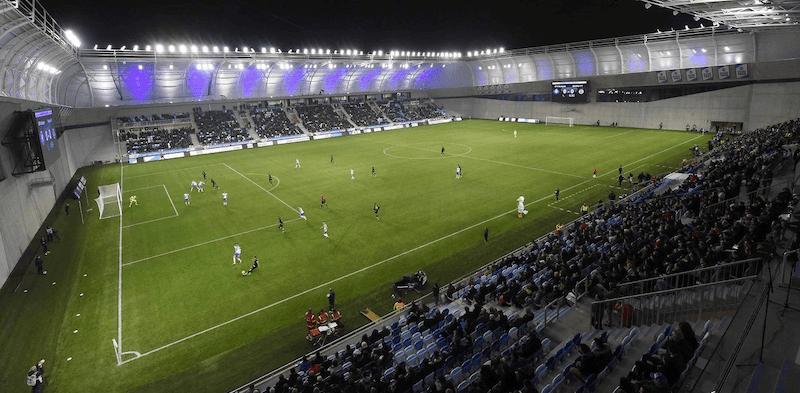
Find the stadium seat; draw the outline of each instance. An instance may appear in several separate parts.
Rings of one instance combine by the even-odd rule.
[[[458,385],[456,391],[459,392],[465,392],[469,386],[469,381],[464,381],[459,384]]]

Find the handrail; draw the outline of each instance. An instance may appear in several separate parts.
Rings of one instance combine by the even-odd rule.
[[[730,204],[736,200],[741,199],[742,197],[768,190],[778,186],[787,185],[791,185],[792,182],[788,180],[776,183],[770,182],[770,184],[768,185],[746,193],[742,195],[738,195],[710,205],[705,206],[706,211],[710,211],[719,207],[720,205],[725,206]]]
[[[722,270],[727,273],[734,273],[737,267],[745,264],[749,267],[741,272],[744,273],[758,271],[758,264],[762,259],[757,257],[728,263],[717,264],[713,266],[676,273],[634,281],[621,283],[617,284],[616,288],[624,291],[633,286],[638,286],[638,290],[635,288],[631,290],[635,293],[642,294],[655,287],[655,283],[660,280],[664,280],[673,288],[684,288],[696,282],[697,278],[702,277],[705,272]],[[706,278],[715,282],[720,281],[720,277],[713,274],[708,274]],[[730,279],[729,275],[723,279]],[[646,284],[653,284],[652,286]]]
[[[600,325],[607,318],[607,325],[616,327],[621,326],[642,325],[667,322],[671,323],[679,319],[702,318],[704,312],[711,312],[738,305],[742,294],[749,289],[750,280],[757,279],[757,274],[744,277],[674,289],[659,291],[643,294],[625,296],[593,302],[591,308],[590,324]],[[724,293],[720,295],[718,290],[727,285],[732,285],[730,296]],[[671,304],[665,306],[662,302],[671,299]],[[696,300],[697,304],[688,304],[692,300]],[[648,302],[653,307],[647,307]]]

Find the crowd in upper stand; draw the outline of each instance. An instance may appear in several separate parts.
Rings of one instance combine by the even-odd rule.
[[[125,131],[120,132],[120,141],[125,141],[128,154],[139,154],[164,150],[188,148],[192,145],[191,134],[195,131],[188,127],[184,127],[177,129],[164,129],[144,131],[139,132]]]
[[[377,103],[381,109],[386,115],[391,122],[399,122],[416,121],[444,116],[444,113],[440,109],[436,108],[434,104],[430,103],[425,103],[414,105],[405,104],[400,101],[382,101]]]
[[[219,144],[243,142],[251,139],[246,129],[242,128],[233,110],[221,110],[203,111],[201,107],[193,108],[193,112],[196,124],[198,128],[197,136],[199,141],[202,145],[215,145]]]
[[[619,283],[723,264],[752,257],[762,247],[779,241],[785,222],[778,217],[797,201],[787,188],[773,196],[761,191],[739,197],[742,179],[751,179],[760,173],[758,187],[769,186],[773,174],[785,163],[792,165],[800,161],[800,149],[794,156],[782,146],[796,140],[800,120],[792,121],[753,131],[732,140],[718,134],[710,144],[711,151],[696,158],[696,164],[686,165],[682,170],[691,176],[676,190],[654,191],[631,203],[610,202],[581,219],[570,228],[554,232],[532,243],[523,254],[507,256],[465,282],[447,285],[442,296],[450,302],[441,310],[429,311],[425,305],[412,304],[403,320],[404,326],[385,326],[363,337],[357,345],[326,357],[319,354],[292,369],[287,379],[283,374],[269,392],[313,392],[336,391],[361,392],[456,391],[460,373],[471,370],[463,362],[477,359],[478,377],[469,379],[468,392],[511,391],[534,392],[533,379],[536,353],[543,343],[530,327],[536,309],[553,300],[564,299],[582,278],[589,277],[589,295],[597,299],[614,296]],[[683,349],[671,344],[667,348],[669,357],[674,357]],[[508,338],[512,333],[522,339],[508,346]],[[458,308],[463,300],[469,305],[463,315]],[[598,328],[604,327],[601,319],[592,323]],[[712,276],[699,276],[698,280],[713,280]],[[684,332],[673,337],[679,342]],[[667,288],[676,283],[664,282]],[[672,384],[673,372],[667,379]],[[459,310],[448,315],[449,309]]]
[[[302,133],[288,118],[285,112],[280,107],[268,107],[266,109],[260,106],[250,106],[249,111],[250,117],[255,125],[255,129],[260,138],[270,138],[301,134]]]
[[[336,114],[332,106],[328,105],[296,105],[295,107],[300,118],[307,131],[312,133],[317,132],[335,130],[343,130],[351,127],[348,122]]]
[[[132,116],[123,116],[117,117],[117,123],[128,123],[147,122],[169,120],[181,120],[190,121],[190,113],[180,112],[179,113],[169,114],[138,115]]]
[[[351,116],[351,120],[358,126],[362,127],[379,125],[388,123],[388,121],[379,115],[366,103],[362,102],[356,103],[343,103],[342,105],[345,111]]]

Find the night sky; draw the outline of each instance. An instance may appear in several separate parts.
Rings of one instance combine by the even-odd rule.
[[[706,21],[696,22],[688,15],[673,16],[671,11],[654,7],[646,11],[643,3],[632,0],[531,1],[469,2],[425,1],[369,1],[321,2],[244,0],[177,2],[166,0],[117,1],[113,2],[94,0],[39,0],[63,29],[72,29],[82,41],[82,48],[111,45],[115,48],[161,44],[187,44],[238,47],[245,45],[252,48],[273,47],[284,50],[301,48],[356,49],[368,52],[377,50],[446,51],[467,51],[501,47],[514,49],[595,39],[650,33],[656,30],[682,29],[686,24],[693,28]]]

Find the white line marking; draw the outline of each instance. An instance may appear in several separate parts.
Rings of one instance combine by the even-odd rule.
[[[165,349],[182,342],[227,325],[247,317],[281,304],[298,297],[327,286],[352,276],[363,272],[405,255],[439,242],[509,214],[518,212],[516,208],[439,238],[419,246],[342,276],[273,303],[222,323],[208,328],[170,343],[146,352],[135,358],[121,362],[123,364],[128,362]],[[549,193],[541,198],[524,205],[527,206],[541,202],[552,197]],[[590,178],[563,190],[566,191],[589,182],[596,181]],[[164,255],[183,250],[181,249],[162,254],[126,264],[127,265]],[[659,154],[672,149],[681,145],[681,143],[653,154]],[[193,246],[185,247],[186,249],[209,243],[214,241],[210,241]],[[259,230],[265,228],[260,228],[245,232],[245,233]],[[289,222],[298,220],[298,218],[289,221]],[[273,227],[276,225],[272,225],[268,227]],[[228,238],[236,235],[225,237]]]
[[[163,183],[162,185],[172,206],[175,213],[173,216],[164,217],[150,220],[142,222],[122,226],[122,228],[128,228],[140,225],[146,224],[163,220],[168,219],[174,218],[180,216],[167,190],[166,186]],[[148,188],[155,188],[153,187],[145,187]]]
[[[276,184],[268,191],[271,191],[275,189],[279,186],[280,182],[280,180],[278,177],[274,176],[272,177],[277,180],[277,184]],[[269,174],[257,173],[246,173],[249,175],[256,175],[265,176],[269,176]]]
[[[204,168],[209,166],[218,165],[225,165],[222,163],[211,163],[211,164],[200,166],[191,167],[185,168],[166,171],[160,172],[156,172],[139,175],[134,176],[130,176],[129,179],[144,177],[163,174],[167,173],[183,171],[190,170],[192,170],[200,168]]]
[[[168,198],[169,199],[175,213],[175,217],[176,216],[180,215],[175,207],[174,203],[170,196],[166,187],[166,185],[162,184],[164,188],[164,190]]]
[[[632,130],[630,131],[606,137],[603,139],[607,139],[623,135],[634,132],[636,130]]]
[[[153,259],[178,252],[184,251],[190,249],[223,240],[242,235],[266,229],[275,227],[279,224],[274,224],[267,226],[261,227],[249,230],[235,234],[218,238],[173,250],[171,251],[159,254],[133,261],[122,264],[122,266],[127,266]],[[284,222],[288,223],[302,219],[300,217],[290,220]]]
[[[467,158],[489,162],[502,165],[506,165],[515,167],[537,171],[545,172],[565,176],[580,178],[585,178],[582,176],[574,175],[540,168],[528,167],[520,165],[498,161],[482,158],[477,157],[470,155],[455,155],[449,154],[444,157],[454,156]],[[419,147],[403,145],[394,144],[389,148],[394,147],[405,147],[432,152],[437,152],[437,150],[421,148]],[[405,159],[410,159],[405,157],[395,156],[391,155],[385,152],[388,148],[383,151],[387,156]],[[380,143],[385,143],[387,142],[375,141],[373,142]],[[470,150],[471,153],[471,147]]]
[[[295,212],[299,214],[300,212],[287,203],[273,194],[268,190],[263,187],[246,176],[224,163],[221,163],[232,171],[244,178],[268,194],[288,207]]]
[[[119,351],[121,351],[123,343],[122,338],[122,263],[123,245],[122,243],[123,239],[122,234],[123,230],[122,225],[122,214],[120,211],[119,222],[119,240],[118,271],[118,335],[117,340],[119,347]],[[120,188],[124,183],[124,166],[120,163]]]
[[[153,185],[155,186],[144,187],[131,190],[122,190],[123,194],[137,191],[147,189],[156,188],[162,185]]]

